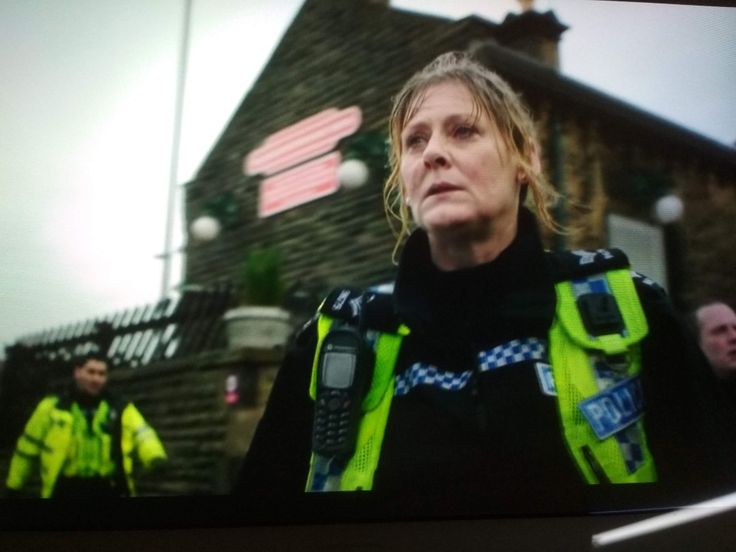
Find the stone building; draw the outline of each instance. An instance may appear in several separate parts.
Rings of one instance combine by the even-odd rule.
[[[558,208],[558,219],[570,229],[566,235],[546,236],[549,247],[586,247],[621,246],[630,254],[635,268],[664,283],[681,309],[709,297],[720,297],[736,305],[736,260],[727,237],[736,233],[736,151],[563,76],[558,70],[558,42],[567,28],[552,12],[540,13],[530,9],[495,23],[473,16],[456,21],[392,8],[386,1],[356,0],[341,2],[306,0],[267,64],[192,181],[186,185],[186,225],[204,215],[217,216],[223,228],[216,239],[202,242],[190,237],[186,250],[185,283],[206,285],[235,280],[246,253],[255,247],[278,246],[282,253],[287,282],[293,287],[319,292],[341,283],[363,286],[391,280],[394,269],[391,258],[394,241],[382,211],[385,130],[391,97],[411,74],[444,50],[467,50],[511,82],[531,107],[539,126],[548,178],[567,198]],[[274,166],[259,173],[252,155],[282,137],[309,125],[310,117],[329,111],[359,109],[359,126],[331,146],[343,159],[361,158],[371,171],[367,182],[359,187],[335,186],[324,197],[258,216],[268,191],[267,181],[292,170]],[[674,194],[685,204],[684,216],[672,224],[661,224],[652,215],[657,200]],[[334,161],[326,170],[334,182],[337,166]],[[289,194],[288,183],[280,182],[281,193]],[[328,154],[330,143],[314,154]]]

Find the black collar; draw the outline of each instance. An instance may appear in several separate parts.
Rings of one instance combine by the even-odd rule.
[[[72,382],[64,393],[61,394],[57,407],[64,410],[68,410],[72,403],[77,403],[81,408],[88,409],[93,409],[98,407],[100,403],[104,400],[111,404],[114,399],[106,388],[99,394],[95,396],[90,395],[83,392],[79,389],[75,382]]]
[[[454,271],[441,271],[432,263],[427,234],[422,230],[416,230],[408,239],[401,256],[394,294],[396,309],[400,317],[413,330],[431,334],[440,333],[444,337],[451,335],[470,337],[500,332],[510,338],[533,335],[545,336],[553,317],[555,304],[554,287],[534,216],[526,208],[520,208],[517,235],[509,246],[493,261],[473,267]]]

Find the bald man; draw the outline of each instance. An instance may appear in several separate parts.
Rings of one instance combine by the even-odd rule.
[[[715,375],[721,379],[736,379],[736,312],[723,302],[713,302],[702,306],[695,311],[695,317],[697,321],[700,347],[709,361]]]

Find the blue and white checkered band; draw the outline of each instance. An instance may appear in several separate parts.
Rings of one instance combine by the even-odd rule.
[[[644,462],[643,450],[641,443],[641,431],[638,425],[633,425],[616,434],[616,438],[619,444],[620,449],[624,458],[626,467],[629,473],[635,472]]]
[[[472,374],[471,369],[460,373],[443,371],[433,365],[425,363],[415,363],[408,369],[395,377],[395,396],[407,395],[410,390],[419,385],[428,385],[449,391],[456,391],[464,388]],[[478,365],[481,372],[492,370],[504,366],[530,360],[547,361],[547,352],[546,341],[536,338],[526,338],[513,340],[485,351],[478,352]]]
[[[419,385],[427,385],[437,387],[444,390],[451,391],[456,391],[464,388],[472,373],[470,370],[458,373],[442,371],[430,364],[422,363],[413,363],[407,371],[397,375],[395,379],[395,396],[400,396],[408,394],[413,388]]]
[[[330,458],[315,454],[314,458],[312,482],[307,492],[316,492],[339,491],[342,476],[345,466],[345,461],[337,458]]]
[[[532,337],[528,338],[516,339],[487,350],[478,353],[479,367],[481,372],[496,369],[508,365],[530,360],[543,361],[547,361],[547,348],[545,340]]]
[[[604,274],[598,274],[596,275],[574,279],[571,282],[573,292],[576,298],[587,293],[611,293],[610,287]]]
[[[627,377],[626,373],[623,371],[618,371],[611,367],[606,360],[604,355],[591,355],[591,361],[593,365],[596,382],[598,389],[605,389],[618,383]]]

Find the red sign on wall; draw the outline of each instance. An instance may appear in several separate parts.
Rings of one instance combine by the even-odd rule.
[[[248,175],[262,174],[268,176],[261,182],[259,204],[259,216],[265,217],[334,192],[340,187],[337,172],[341,159],[339,152],[313,159],[318,156],[333,150],[341,139],[354,133],[363,122],[360,107],[352,106],[344,109],[329,108],[268,136],[261,146],[249,153],[244,160],[243,167],[244,173]]]
[[[312,200],[334,193],[339,187],[337,171],[341,161],[341,154],[336,151],[273,176],[266,178],[261,182],[259,202],[259,217],[266,217]]]
[[[356,105],[342,110],[330,108],[268,136],[262,145],[248,154],[244,164],[244,171],[247,175],[264,174],[269,175],[332,150],[343,137],[351,135],[359,128],[362,121],[361,111]]]

